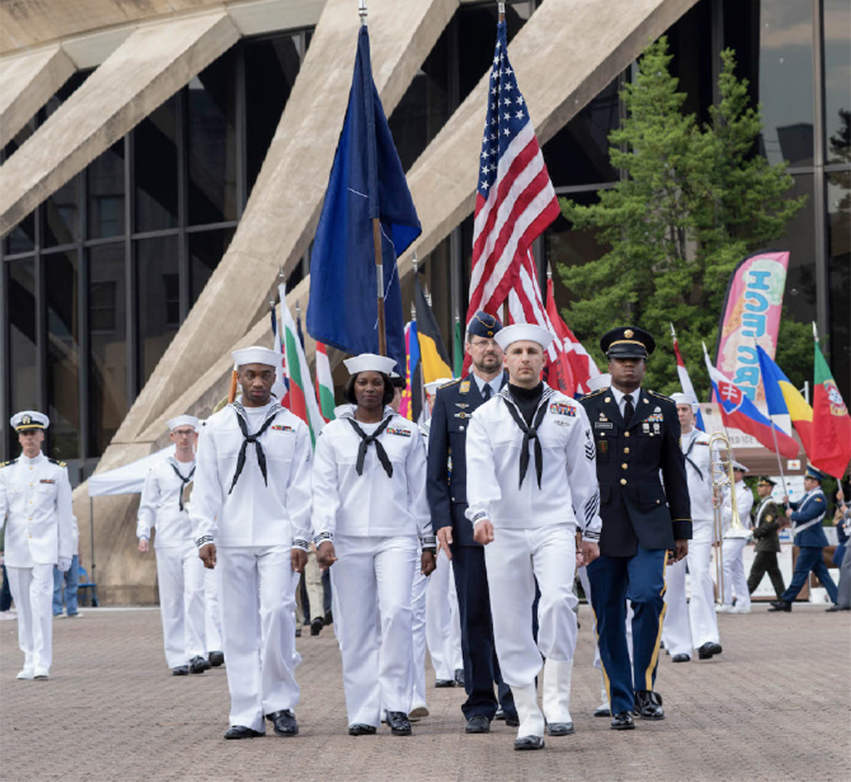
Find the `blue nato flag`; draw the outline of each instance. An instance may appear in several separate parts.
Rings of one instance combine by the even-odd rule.
[[[397,258],[421,234],[421,227],[371,72],[369,39],[366,26],[361,26],[359,34],[357,54],[346,117],[336,153],[311,256],[310,300],[306,320],[308,332],[316,339],[351,354],[378,353],[377,275],[372,219],[380,218],[385,302],[387,354],[397,361],[397,372],[405,372],[405,341]]]

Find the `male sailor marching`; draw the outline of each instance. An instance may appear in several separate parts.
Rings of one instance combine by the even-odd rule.
[[[265,717],[272,721],[276,735],[293,736],[299,731],[294,712],[300,693],[294,677],[295,639],[295,589],[306,560],[309,536],[311,443],[307,425],[272,399],[271,391],[280,357],[272,350],[252,346],[233,353],[243,397],[208,419],[199,444],[191,513],[199,555],[206,567],[218,569],[222,615],[223,641],[231,703],[227,739],[253,738],[265,734]]]
[[[542,749],[545,716],[550,737],[574,733],[569,707],[571,677],[577,629],[573,588],[577,547],[577,532],[581,532],[580,550],[585,563],[597,558],[601,525],[594,442],[585,410],[574,400],[548,387],[540,380],[545,351],[554,335],[536,325],[518,324],[503,328],[494,336],[504,352],[510,381],[500,393],[473,412],[467,437],[468,501],[467,516],[474,526],[475,540],[484,545],[496,649],[503,678],[511,687],[520,722],[514,749]],[[533,638],[532,613],[536,580],[540,590],[538,639]],[[542,667],[542,656],[546,658],[543,677],[543,715],[538,707],[535,680]]]

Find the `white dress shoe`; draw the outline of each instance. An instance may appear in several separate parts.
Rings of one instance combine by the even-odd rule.
[[[751,606],[737,606],[739,605],[733,607],[727,612],[733,614],[751,614]]]
[[[45,680],[49,679],[49,673],[47,669],[43,668],[35,668],[32,679],[37,680]]]
[[[716,605],[715,608],[716,613],[730,613],[733,607],[724,603],[723,605]]]
[[[32,680],[34,677],[34,673],[33,669],[25,668],[19,672],[16,677],[19,680]]]

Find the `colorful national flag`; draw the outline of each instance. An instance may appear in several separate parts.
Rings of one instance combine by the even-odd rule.
[[[813,410],[800,393],[761,346],[757,346],[757,353],[769,416],[788,414],[802,442],[805,451],[811,461],[812,443]]]
[[[428,302],[418,279],[415,278],[415,303],[417,336],[422,367],[422,382],[427,383],[443,378],[452,377],[450,362],[441,333],[432,309]]]
[[[554,331],[561,343],[566,360],[569,366],[574,391],[570,392],[564,391],[570,396],[579,396],[587,394],[590,390],[589,380],[601,374],[594,361],[561,317],[556,304],[554,294],[554,282],[549,278],[547,288],[547,312]]]
[[[400,374],[405,362],[404,328],[397,258],[422,231],[400,160],[372,77],[368,32],[364,24],[360,29],[352,83],[346,117],[337,148],[311,256],[310,304],[307,316],[307,329],[315,339],[351,354],[379,353],[377,289],[378,281],[372,220],[380,219],[381,265],[386,323],[387,355],[395,359]]]
[[[681,355],[675,330],[673,324],[670,324],[674,350],[677,363],[677,371],[683,392],[696,402],[699,401]],[[699,407],[695,407],[695,427],[701,431],[706,431],[702,415]]]
[[[298,337],[298,329],[286,303],[286,291],[284,283],[279,285],[283,341],[285,345],[289,386],[290,411],[302,420],[309,426],[312,444],[323,428],[324,422],[319,410],[303,346]]]
[[[815,342],[812,451],[810,461],[817,468],[838,479],[843,477],[851,460],[851,417],[821,351],[817,336]]]
[[[404,365],[406,382],[406,387],[402,395],[399,414],[412,421],[417,421],[422,409],[422,396],[421,392],[422,380],[421,374],[419,345],[416,319],[405,325],[406,360]]]
[[[474,223],[470,299],[466,322],[480,309],[495,315],[514,287],[524,263],[529,259],[532,242],[559,216],[560,210],[528,112],[509,61],[505,20],[497,24],[497,38],[489,86],[488,101],[480,159]]]
[[[718,401],[722,419],[724,426],[737,429],[753,437],[772,452],[779,453],[789,459],[796,459],[799,453],[798,443],[775,424],[764,416],[742,390],[716,368],[712,364],[704,343],[704,356],[715,396]],[[775,434],[777,443],[775,447]]]
[[[273,338],[273,350],[279,354],[279,363],[276,369],[276,379],[272,388],[272,392],[282,406],[289,409],[290,401],[288,397],[288,383],[286,367],[286,359],[284,354],[281,336],[279,333],[277,317],[274,303],[270,301],[270,308],[271,326]]]
[[[317,341],[315,354],[316,366],[316,379],[317,395],[321,416],[326,423],[335,419],[335,400],[334,385],[326,347],[323,343]]]

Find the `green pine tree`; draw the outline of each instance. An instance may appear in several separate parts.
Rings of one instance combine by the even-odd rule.
[[[637,78],[620,93],[628,113],[620,128],[609,133],[611,164],[627,173],[612,189],[599,191],[599,204],[583,206],[561,198],[562,214],[579,230],[595,230],[597,239],[612,249],[598,260],[579,265],[556,267],[573,298],[564,314],[567,322],[603,367],[606,363],[597,345],[599,335],[615,325],[636,324],[655,334],[659,355],[648,363],[647,386],[668,393],[679,390],[668,323],[673,323],[698,394],[708,391],[709,383],[702,357],[701,341],[714,351],[719,318],[730,274],[741,259],[781,236],[789,220],[804,206],[806,196],[791,200],[783,195],[794,184],[784,165],[771,165],[753,150],[761,127],[760,109],[748,106],[747,81],[736,79],[734,52],[724,50],[719,81],[720,104],[712,109],[712,122],[705,127],[681,110],[685,99],[669,69],[671,60],[665,36],[650,45],[640,60]],[[798,325],[784,318],[779,342],[782,346],[787,331],[799,342]],[[795,364],[801,363],[801,383],[810,371],[798,356]],[[794,383],[796,370],[781,364]]]

